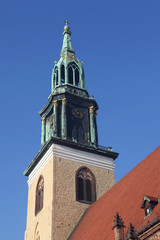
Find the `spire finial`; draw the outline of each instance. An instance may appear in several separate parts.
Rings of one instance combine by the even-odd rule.
[[[125,228],[124,223],[121,217],[120,217],[118,212],[117,212],[115,217],[114,220],[114,224],[113,229],[116,227],[121,228]]]
[[[67,21],[69,20],[64,20],[64,21],[66,24],[67,25],[71,24]]]
[[[69,24],[71,24],[67,21],[69,20],[64,20],[64,21],[66,25],[65,24],[64,29],[63,36],[65,33],[69,33],[67,34],[71,35]]]
[[[68,20],[64,20],[64,21],[66,25],[64,27],[63,38],[64,36],[63,41],[63,43],[61,53],[61,57],[64,53],[65,52],[69,52],[73,54],[74,56],[75,54],[75,53],[73,49],[70,36],[71,36],[71,33],[70,28],[68,24],[69,24]]]
[[[127,238],[127,240],[138,240],[138,238],[133,225],[132,224],[131,222],[130,225],[128,229]]]

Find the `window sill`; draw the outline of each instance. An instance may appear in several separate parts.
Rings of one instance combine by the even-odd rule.
[[[79,200],[75,200],[78,202],[91,205],[92,204],[96,201],[91,201]]]

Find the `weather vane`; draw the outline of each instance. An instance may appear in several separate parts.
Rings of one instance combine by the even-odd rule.
[[[63,21],[67,24],[65,25],[71,24],[66,20]]]

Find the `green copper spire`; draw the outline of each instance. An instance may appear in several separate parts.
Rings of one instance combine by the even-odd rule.
[[[48,102],[45,107],[41,110],[40,114],[42,118],[42,133],[41,140],[42,146],[52,137],[65,140],[73,141],[74,143],[83,144],[96,147],[98,144],[97,126],[96,119],[96,113],[98,106],[94,98],[89,96],[88,92],[85,88],[85,80],[83,64],[85,63],[79,61],[75,55],[75,52],[72,46],[71,39],[71,33],[70,28],[67,21],[65,21],[63,36],[63,43],[61,51],[61,55],[59,61],[55,61],[54,67],[52,71],[51,84],[51,93],[48,99]]]
[[[58,62],[56,61],[55,60],[55,65],[52,73],[51,88],[51,93],[62,92],[64,88],[64,85],[66,85],[65,88],[67,90],[75,91],[75,89],[72,88],[76,86],[76,92],[77,91],[81,91],[84,97],[85,94],[86,96],[85,83],[85,79],[84,75],[83,62],[79,63],[81,62],[76,58],[74,49],[73,49],[71,41],[71,33],[70,28],[67,21],[65,21],[66,25],[64,26],[63,39],[63,43],[61,52],[61,56]]]
[[[64,27],[63,38],[64,36],[63,41],[63,43],[61,53],[62,56],[65,52],[69,52],[73,54],[74,56],[75,54],[75,53],[73,49],[70,36],[71,36],[70,26],[69,28],[68,23],[66,19],[65,21],[66,25]]]

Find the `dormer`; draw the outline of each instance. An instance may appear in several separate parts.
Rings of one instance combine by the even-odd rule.
[[[143,201],[141,207],[142,208],[143,208],[145,212],[145,218],[149,216],[153,210],[156,205],[158,204],[159,200],[158,198],[149,196],[145,196],[143,197]]]

